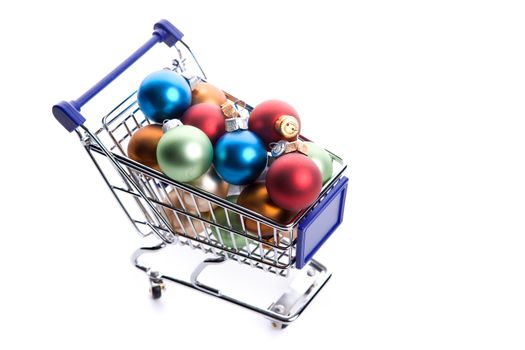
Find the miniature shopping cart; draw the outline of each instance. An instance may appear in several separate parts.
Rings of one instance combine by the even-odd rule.
[[[134,53],[88,91],[74,101],[57,103],[53,108],[54,117],[70,132],[75,131],[85,149],[137,232],[142,236],[156,237],[156,245],[138,249],[131,258],[135,266],[146,273],[151,285],[150,291],[153,298],[160,298],[165,287],[165,281],[172,281],[238,305],[261,314],[270,320],[275,327],[284,328],[298,317],[331,276],[325,267],[311,258],[342,222],[348,179],[342,175],[346,168],[341,158],[329,152],[334,161],[333,177],[324,185],[321,193],[314,204],[299,213],[289,224],[283,225],[229,201],[186,184],[174,181],[160,172],[129,159],[125,151],[129,140],[134,133],[149,122],[141,112],[136,101],[136,92],[132,93],[102,118],[102,126],[93,133],[84,125],[85,119],[80,111],[83,106],[158,43],[162,42],[173,48],[170,69],[186,76],[196,77],[205,82],[206,77],[190,49],[182,40],[183,34],[168,21],[162,20],[155,24],[152,37]],[[297,275],[284,292],[269,305],[258,305],[228,294],[223,291],[202,282],[199,276],[207,266],[221,264],[228,261],[239,262],[236,267],[240,269],[248,266],[291,279],[291,272]],[[195,248],[213,256],[201,261],[186,280],[166,275],[144,265],[142,255],[147,252],[157,252],[168,246],[177,244]],[[225,93],[241,115],[248,116],[253,107],[229,94]],[[245,227],[244,220],[254,220],[258,232],[248,232]],[[223,210],[228,224],[219,223],[214,214],[218,210]],[[212,234],[215,229],[230,235],[232,244],[223,244],[224,234]],[[230,223],[232,215],[238,216],[242,230]],[[174,193],[182,205],[175,205],[168,193]],[[273,231],[273,240],[262,236],[262,231]],[[206,214],[202,212],[202,203],[210,209]],[[235,244],[239,239],[243,241],[242,245]],[[191,198],[183,201],[182,197]]]

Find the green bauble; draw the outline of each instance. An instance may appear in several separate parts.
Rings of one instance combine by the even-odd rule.
[[[227,247],[233,249],[237,248],[239,250],[247,245],[247,239],[242,236],[232,233],[224,229],[219,229],[218,227],[212,226],[211,228],[213,236],[219,241],[222,239],[223,244]],[[239,215],[234,213],[230,210],[228,210],[228,214],[230,222],[232,229],[243,233],[243,228],[240,219]],[[223,226],[228,227],[228,222],[226,218],[226,213],[222,207],[216,207],[213,212],[217,223]],[[238,196],[228,196],[227,200],[235,204]]]
[[[318,167],[321,173],[322,177],[322,181],[323,185],[331,179],[333,171],[333,159],[327,151],[321,147],[311,142],[305,142],[308,148],[308,156]]]
[[[157,161],[162,171],[169,177],[180,182],[186,182],[195,180],[205,173],[209,168],[213,160],[213,148],[211,142],[204,132],[192,126],[184,125],[180,125],[168,130],[161,138],[157,146]]]

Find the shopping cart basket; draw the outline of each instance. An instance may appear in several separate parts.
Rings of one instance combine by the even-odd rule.
[[[94,132],[84,125],[85,119],[80,109],[156,44],[162,42],[173,48],[174,57],[169,68],[192,79],[206,81],[206,77],[190,49],[182,40],[183,34],[168,21],[162,20],[155,24],[152,37],[128,58],[99,82],[77,99],[69,102],[63,101],[52,107],[53,116],[70,132],[75,131],[85,149],[137,232],[142,236],[153,236],[158,238],[158,243],[153,246],[140,248],[131,256],[135,266],[146,273],[150,282],[152,298],[158,299],[165,287],[164,281],[172,281],[252,310],[270,319],[275,327],[284,328],[298,317],[331,276],[327,269],[312,257],[342,222],[348,179],[342,176],[346,168],[341,158],[329,152],[334,161],[333,177],[324,185],[321,193],[315,203],[297,214],[289,224],[283,225],[229,201],[194,187],[170,179],[160,172],[129,159],[125,152],[128,141],[135,132],[149,123],[140,110],[136,101],[136,91],[132,93],[102,118],[102,126]],[[220,264],[226,261],[233,261],[288,278],[292,269],[297,275],[280,297],[269,305],[257,305],[227,294],[220,290],[200,281],[198,277],[207,266]],[[159,251],[167,246],[177,244],[193,247],[214,256],[201,262],[186,279],[165,275],[145,265],[141,260],[142,253]],[[225,92],[227,96],[241,115],[248,116],[253,107]],[[247,219],[256,224],[257,232],[249,232],[244,224]],[[216,219],[217,210],[224,211],[227,224]],[[232,217],[238,218],[243,229],[231,224]],[[270,239],[263,232],[273,232]],[[223,241],[229,237],[229,244]]]

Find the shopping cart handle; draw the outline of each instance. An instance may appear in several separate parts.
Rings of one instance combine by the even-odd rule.
[[[77,99],[69,102],[62,101],[53,106],[52,111],[54,116],[65,129],[71,132],[84,123],[85,119],[80,112],[82,107],[95,96],[132,65],[155,45],[160,42],[163,42],[170,47],[176,44],[183,37],[183,33],[180,31],[167,20],[161,20],[154,25],[154,30],[151,38],[130,56],[101,80]]]

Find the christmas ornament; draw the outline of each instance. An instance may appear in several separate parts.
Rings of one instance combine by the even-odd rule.
[[[267,149],[271,149],[271,144],[280,140],[295,141],[300,133],[300,120],[297,111],[291,106],[285,102],[277,100],[268,100],[257,105],[250,114],[249,121],[249,129],[257,134],[262,140]]]
[[[221,179],[213,168],[211,166],[207,172],[195,180],[186,184],[193,186],[222,198],[226,198],[229,190],[229,184]],[[191,193],[184,191],[181,199],[187,208],[195,208],[195,203],[201,213],[211,211],[209,201],[194,195],[192,199]],[[212,204],[212,208],[216,206]]]
[[[206,228],[204,222],[169,208],[163,207],[163,209],[174,232],[181,234],[185,234],[191,237],[195,238],[197,234],[203,232]],[[175,189],[168,194],[168,199],[166,204],[174,208],[184,211],[184,209],[179,200]],[[211,216],[209,212],[201,213],[202,218],[209,220]],[[190,213],[197,215],[197,213],[189,209]],[[188,211],[188,207],[186,207],[186,211]]]
[[[298,149],[296,152],[286,153],[278,157],[272,164],[268,170],[266,177],[266,186],[269,195],[273,202],[282,208],[293,211],[298,211],[306,208],[312,204],[317,198],[320,193],[322,186],[322,178],[320,170],[315,163],[304,154],[298,151],[307,152],[303,149],[304,145],[297,141],[292,144],[287,144],[286,148],[293,146]],[[275,147],[271,154],[275,154]]]
[[[147,125],[137,130],[132,136],[128,144],[127,151],[128,157],[144,165],[160,171],[160,168],[157,161],[156,152],[157,145],[163,134],[162,126],[157,124],[150,124],[152,125]]]
[[[265,184],[261,182],[257,182],[249,185],[242,191],[236,203],[252,211],[262,215],[280,224],[288,224],[293,219],[297,212],[288,211],[281,208],[274,203],[269,196]],[[245,217],[244,222],[246,229],[255,236],[258,236],[258,226],[256,221]],[[274,233],[273,228],[263,224],[260,224],[261,236],[266,239],[272,239],[273,241]]]
[[[234,249],[241,249],[247,245],[247,239],[240,235],[234,234],[227,230],[223,229],[217,227],[212,225],[211,230],[213,235],[219,242],[222,240],[223,245],[229,248]],[[242,224],[240,220],[240,216],[230,210],[227,210],[228,214],[228,218],[231,225],[229,225],[224,208],[220,207],[216,207],[213,212],[217,223],[225,227],[231,227],[233,231],[243,232]],[[235,204],[238,196],[228,196],[227,200]]]
[[[200,130],[192,126],[182,125],[180,121],[176,120],[169,120],[164,126],[165,133],[161,138],[157,146],[157,157],[158,163],[162,171],[169,177],[176,181],[185,182],[193,181],[205,173],[209,168],[213,159],[213,148],[207,136]]]
[[[200,103],[192,106],[186,110],[180,119],[186,125],[190,125],[196,127],[204,132],[209,138],[213,145],[215,145],[218,139],[226,132],[225,127],[225,118],[220,107],[215,104],[207,103]]]
[[[150,74],[143,80],[138,90],[137,97],[138,103],[140,108],[146,117],[153,122],[160,123],[167,119],[179,118],[185,110],[190,106],[191,100],[191,91],[188,83],[182,76],[172,71],[166,70],[162,70]]]
[[[209,83],[204,82],[200,82],[191,92],[191,104],[194,105],[201,103],[210,103],[219,106],[225,103],[227,99],[223,91],[219,89],[213,85]]]
[[[267,152],[261,140],[253,133],[247,129],[246,119],[239,117],[233,109],[228,109],[224,106],[222,111],[228,110],[235,116],[226,120],[226,127],[227,133],[222,136],[217,142],[215,146],[213,163],[218,174],[228,183],[238,185],[244,185],[253,182],[265,168],[267,163]]]
[[[307,146],[307,154],[310,159],[317,165],[321,173],[322,177],[322,181],[323,185],[331,179],[333,171],[333,159],[327,151],[321,147],[311,142],[304,142]]]

